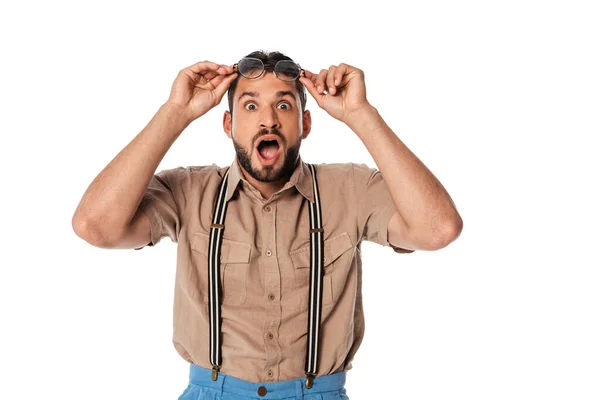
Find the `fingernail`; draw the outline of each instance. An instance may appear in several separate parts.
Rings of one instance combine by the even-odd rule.
[[[333,92],[334,90],[333,86],[332,88],[331,86],[329,89],[330,92]]]
[[[322,86],[318,86],[317,88],[320,93],[322,90]]]
[[[335,84],[338,85],[339,83],[339,79],[335,79]]]

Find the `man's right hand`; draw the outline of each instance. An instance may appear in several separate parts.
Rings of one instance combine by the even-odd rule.
[[[238,75],[232,66],[222,65],[207,61],[203,61],[195,64],[180,71],[172,86],[171,92],[167,104],[173,105],[179,107],[190,122],[198,118],[220,103],[223,96],[228,89],[232,82]]]

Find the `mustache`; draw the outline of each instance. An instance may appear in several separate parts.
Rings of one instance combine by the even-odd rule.
[[[268,129],[264,128],[266,129],[261,129],[258,133],[255,139],[255,143],[260,140],[261,137],[270,134],[278,136],[281,141],[282,144],[286,144],[286,141],[284,137],[281,133],[277,128]]]

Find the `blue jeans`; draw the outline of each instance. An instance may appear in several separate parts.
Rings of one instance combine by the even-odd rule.
[[[296,400],[300,399],[309,400],[349,400],[344,387],[346,376],[346,371],[315,378],[311,389],[307,389],[305,385],[306,377],[285,381],[262,383],[254,383],[242,380],[219,372],[217,381],[212,381],[212,371],[190,363],[189,385],[177,400],[250,400],[277,399]]]

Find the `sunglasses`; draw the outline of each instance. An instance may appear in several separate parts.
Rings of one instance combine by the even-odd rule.
[[[235,64],[233,66],[242,76],[248,79],[256,79],[263,75],[265,71],[264,63],[260,59],[251,57],[245,57]],[[284,81],[295,81],[300,75],[302,70],[301,66],[290,60],[281,60],[276,63],[273,71],[276,77]]]

